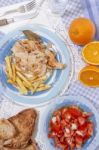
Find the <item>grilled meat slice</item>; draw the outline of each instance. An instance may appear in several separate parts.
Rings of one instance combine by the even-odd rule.
[[[5,119],[1,119],[3,120],[0,120],[0,140],[6,140],[11,138],[15,136],[16,135],[16,131],[12,123],[9,121]]]
[[[8,119],[15,127],[17,131],[17,135],[13,138],[5,141],[4,144],[4,146],[6,146],[10,148],[14,148],[12,149],[17,148],[15,149],[24,148],[28,145],[28,143],[30,140],[34,130],[37,116],[37,112],[33,109],[28,109],[24,110],[16,115]]]

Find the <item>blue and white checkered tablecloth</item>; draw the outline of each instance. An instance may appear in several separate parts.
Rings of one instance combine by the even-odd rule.
[[[10,5],[17,3],[23,2],[27,0],[0,0],[0,7],[2,7]]]

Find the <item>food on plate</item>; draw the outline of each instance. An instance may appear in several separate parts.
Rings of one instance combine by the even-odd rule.
[[[0,120],[0,139],[4,139],[3,140],[9,139],[16,135],[16,131],[14,126],[10,123],[11,122],[5,119],[1,119],[3,120]]]
[[[3,144],[0,144],[0,145],[3,149],[1,150],[11,150],[9,149],[13,150],[15,149],[18,150],[36,150],[38,149],[35,142],[32,138],[32,136],[35,132],[35,128],[37,119],[37,114],[36,110],[32,109],[28,109],[24,110],[16,115],[9,118],[10,119],[0,120],[0,142]]]
[[[82,69],[81,70],[79,74],[79,77],[78,77],[80,81],[81,82],[85,85],[91,87],[99,87],[99,68],[95,66],[90,66],[92,65],[88,66],[87,66]]]
[[[27,145],[28,141],[30,140],[35,127],[35,123],[37,116],[37,114],[35,110],[31,109],[26,109],[28,110],[23,111],[16,115],[8,119],[14,126],[17,130],[19,134],[14,137],[13,139],[7,140],[4,142],[4,145],[10,147],[17,148],[21,148],[21,144],[23,147]]]
[[[36,33],[33,32],[29,30],[23,30],[23,32],[27,38],[27,39],[35,41],[38,41],[40,44],[41,40],[40,36]],[[39,44],[39,46],[40,46],[40,45]],[[41,46],[42,46],[42,45],[41,44]],[[42,49],[42,48],[41,47],[41,49]]]
[[[26,30],[22,32],[26,35],[28,39],[21,40],[16,42],[13,46],[11,50],[12,52],[12,54],[8,56],[6,56],[5,61],[6,62],[5,67],[8,83],[12,84],[14,86],[23,94],[28,94],[28,92],[34,93],[37,92],[47,90],[51,88],[51,85],[47,84],[46,82],[48,79],[52,74],[55,69],[64,69],[65,65],[65,64],[62,63],[57,61],[56,57],[56,53],[53,51],[52,44],[50,44],[46,45],[45,43],[41,41],[40,37],[34,33],[28,30]]]
[[[59,109],[54,112],[49,123],[49,130],[48,137],[53,139],[55,143],[55,147],[59,148],[63,150],[72,150],[74,149],[83,147],[84,143],[93,135],[94,129],[94,125],[90,118],[92,115],[92,113],[84,111],[83,109],[78,106],[74,105],[70,105]]]
[[[87,61],[88,64],[95,65],[99,65],[99,42],[97,41],[92,42],[88,43],[85,47],[84,46],[82,52],[82,56],[86,63]]]
[[[90,20],[86,18],[82,17],[78,18],[77,18],[72,21],[70,25],[69,32],[70,39],[76,44],[80,45],[84,45],[90,42],[94,39],[96,31],[94,23]]]
[[[20,149],[16,149],[5,147],[4,146],[2,150],[39,150],[37,148],[37,144],[36,146],[35,141],[30,140],[28,144],[25,148]]]

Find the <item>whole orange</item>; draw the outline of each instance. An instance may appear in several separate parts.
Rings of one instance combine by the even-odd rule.
[[[70,39],[76,44],[80,45],[84,45],[90,42],[94,39],[96,30],[95,27],[94,23],[90,20],[86,18],[82,18],[84,17],[80,18],[77,18],[72,21],[70,25],[69,32]]]

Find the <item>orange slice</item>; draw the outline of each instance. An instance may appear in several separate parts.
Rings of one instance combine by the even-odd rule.
[[[95,66],[88,66],[84,67],[80,72],[79,75],[78,79],[79,77],[80,82],[81,82],[85,85],[91,87],[99,87],[99,68]]]
[[[84,60],[88,63],[94,65],[99,65],[99,42],[97,41],[93,41],[95,42],[91,42],[84,47],[82,51],[82,55]]]

